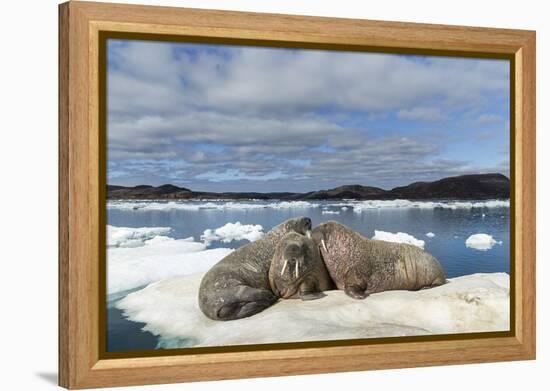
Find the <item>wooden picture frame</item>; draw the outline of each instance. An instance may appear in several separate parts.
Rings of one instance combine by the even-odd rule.
[[[303,374],[531,359],[535,359],[535,32],[531,31],[266,14],[70,1],[59,6],[59,384],[69,389]],[[511,62],[511,194],[511,256],[515,257],[511,270],[511,332],[452,337],[380,339],[356,344],[309,345],[273,348],[259,346],[226,352],[196,351],[191,354],[159,354],[146,357],[105,357],[101,352],[103,315],[98,300],[105,288],[100,279],[104,269],[99,261],[105,252],[104,223],[101,212],[105,204],[105,139],[103,123],[105,112],[100,96],[102,88],[100,67],[102,34],[120,34],[155,35],[165,40],[180,39],[196,42],[235,42],[255,45],[462,56],[508,58]]]

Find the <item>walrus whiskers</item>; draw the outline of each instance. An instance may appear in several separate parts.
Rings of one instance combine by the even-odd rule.
[[[306,235],[294,232],[285,235],[278,243],[270,265],[269,274],[269,282],[272,290],[282,299],[299,298],[303,300],[311,300],[318,299],[324,296],[321,292],[335,288],[320,254],[320,243],[316,243],[313,239],[308,239]],[[279,275],[283,267],[285,271],[284,275]]]
[[[284,273],[287,266],[288,260],[289,259],[285,260],[283,267],[280,274],[282,276]]]

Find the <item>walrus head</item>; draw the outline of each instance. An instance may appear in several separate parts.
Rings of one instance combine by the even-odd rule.
[[[328,221],[319,225],[315,228],[311,234],[311,237],[315,244],[317,245],[322,256],[325,257],[328,255],[328,249],[326,243],[331,232],[332,228],[336,223],[332,221]]]
[[[279,243],[276,250],[269,269],[269,279],[270,285],[274,293],[283,299],[287,299],[295,296],[298,292],[301,284],[307,276],[314,272],[316,266],[315,262],[320,258],[313,253],[316,249],[314,242],[309,238],[294,232],[291,232],[284,236]]]
[[[283,234],[290,232],[294,232],[298,233],[302,235],[310,236],[312,227],[312,223],[310,218],[301,216],[303,217],[298,217],[289,219],[285,221],[277,226],[273,228],[271,232],[277,232]]]
[[[268,234],[275,238],[277,241],[286,234],[290,232],[296,232],[302,235],[306,235],[308,238],[311,234],[311,218],[302,216],[300,217],[296,217],[284,221],[280,224],[276,226],[271,229]]]

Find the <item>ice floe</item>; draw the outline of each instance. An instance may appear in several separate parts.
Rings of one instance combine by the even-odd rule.
[[[171,227],[142,227],[138,228],[122,227],[118,227],[107,225],[107,247],[134,247],[143,246],[145,242],[157,236],[171,232]]]
[[[421,201],[399,200],[372,200],[370,201],[362,201],[352,204],[354,211],[359,213],[371,209],[404,208],[437,209],[461,209],[484,208],[509,208],[509,200],[493,200],[473,202],[467,201]]]
[[[226,248],[208,249],[205,243],[196,242],[193,238],[177,239],[158,234],[165,233],[170,230],[163,227],[148,228],[109,227],[109,231],[116,239],[109,237],[112,243],[117,243],[118,247],[112,246],[107,248],[107,293],[111,294],[143,286],[166,278],[201,272],[203,273],[233,250]]]
[[[267,208],[272,209],[296,209],[315,208],[319,205],[304,201],[292,201],[270,202],[268,203],[260,201],[232,201],[228,202],[214,201],[205,202],[189,201],[172,201],[168,202],[152,201],[109,201],[107,205],[107,209],[157,211],[182,210],[192,211],[207,210],[230,210],[263,209]]]
[[[495,244],[501,245],[503,241],[498,241],[494,239],[491,235],[482,233],[478,233],[468,237],[465,243],[466,247],[472,248],[477,250],[484,251],[490,250]]]
[[[159,348],[173,348],[195,346],[215,346],[383,337],[434,334],[447,334],[509,330],[509,277],[506,273],[476,274],[450,279],[444,286],[418,291],[390,291],[373,294],[364,300],[353,300],[341,291],[329,291],[324,298],[311,301],[289,300],[280,301],[266,310],[249,318],[226,322],[214,321],[205,317],[198,308],[197,297],[198,289],[203,273],[164,280],[150,285],[143,289],[130,294],[116,304],[130,320],[145,323],[144,329],[159,337]]]
[[[114,210],[159,211],[182,210],[190,211],[209,210],[242,210],[267,208],[272,209],[302,209],[336,207],[353,209],[357,213],[373,209],[392,209],[399,208],[408,209],[412,208],[429,209],[461,209],[484,208],[509,208],[509,200],[462,201],[414,201],[397,199],[399,200],[370,200],[366,201],[348,200],[328,203],[319,201],[264,201],[260,200],[230,201],[211,200],[213,201],[182,200],[165,202],[161,201],[134,201],[110,200],[107,205],[108,209]]]
[[[380,240],[389,242],[410,244],[424,249],[425,241],[418,239],[411,235],[402,232],[394,233],[376,230],[375,231],[375,235],[371,238],[374,240]]]
[[[322,212],[320,213],[328,215],[330,214],[337,215],[341,213],[338,211],[326,210],[322,210]]]
[[[263,237],[263,228],[261,225],[243,224],[238,222],[234,223],[228,223],[221,227],[214,229],[208,229],[204,231],[200,238],[202,242],[203,240],[207,245],[214,241],[220,241],[224,243],[228,243],[232,241],[247,240],[251,242],[259,239]]]
[[[430,238],[436,237],[434,236],[436,235],[432,232],[428,232],[427,234],[426,232],[426,236]]]

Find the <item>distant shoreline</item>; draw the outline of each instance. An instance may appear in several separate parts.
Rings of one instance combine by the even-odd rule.
[[[112,185],[107,185],[107,191],[106,195],[108,200],[146,200],[153,201],[172,200],[217,201],[252,200],[262,201],[269,200],[289,201],[330,200],[395,200],[399,199],[418,200],[470,200],[509,199],[509,179],[503,174],[488,173],[450,177],[431,182],[415,182],[408,185],[386,190],[377,187],[358,185],[346,185],[330,189],[302,193],[284,192],[270,192],[266,193],[254,192],[201,192],[169,184],[156,187],[148,185],[142,185],[131,187]]]

